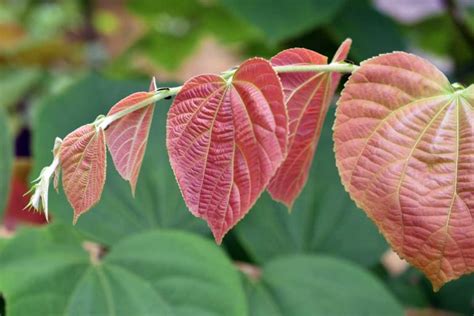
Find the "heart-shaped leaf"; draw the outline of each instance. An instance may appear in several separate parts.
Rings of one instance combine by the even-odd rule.
[[[338,72],[333,74],[326,72],[321,73],[307,72],[279,73],[285,96],[289,119],[288,153],[284,161],[272,179],[268,187],[268,191],[272,198],[283,203],[291,210],[295,200],[301,192],[308,178],[309,172],[318,143],[324,121],[331,101],[341,76]],[[327,58],[313,51],[302,48],[294,48],[283,51],[271,59],[273,66],[298,65],[327,64]],[[346,58],[350,48],[351,40],[344,41],[334,57],[333,62],[341,61]]]
[[[260,277],[256,280],[248,280],[246,284],[250,315],[255,316],[277,315],[282,316],[305,315],[359,315],[363,316],[370,315],[404,315],[402,307],[380,281],[367,272],[352,264],[338,259],[321,256],[304,256],[300,255],[283,257],[272,261],[264,266]]]
[[[360,68],[352,74],[339,101],[334,130],[336,160],[343,183],[351,196],[378,226],[397,253],[426,274],[436,290],[449,281],[474,270],[474,93],[474,88],[464,89],[453,87],[442,73],[426,60],[407,53],[397,52],[376,57],[362,63]]]
[[[216,245],[195,235],[174,231],[151,231],[128,237],[105,251],[98,245],[83,242],[73,231],[71,227],[51,225],[47,229],[24,230],[20,234],[0,245],[0,288],[6,303],[6,314],[11,315],[159,315],[194,315],[198,316],[221,315],[246,315],[246,301],[237,270]]]
[[[147,144],[155,104],[150,104],[144,108],[134,111],[115,121],[110,124],[105,132],[107,144],[115,166],[120,175],[126,180],[130,182],[132,193],[134,195],[139,174]],[[110,116],[119,112],[124,111],[137,104],[144,101],[152,96],[152,93],[142,92],[138,92],[128,96],[120,101],[111,108],[108,114]],[[155,79],[153,79],[150,85],[150,91],[154,91],[157,89]]]
[[[92,124],[80,127],[66,136],[61,146],[60,153],[60,159],[63,176],[62,181],[63,188],[69,202],[74,210],[74,217],[73,221],[75,224],[82,213],[86,212],[100,200],[106,177],[106,156],[105,135],[103,129],[98,129]]]
[[[188,80],[176,98],[168,114],[167,131],[167,145],[171,163],[186,204],[193,214],[206,220],[217,242],[221,242],[223,237],[249,210],[263,191],[285,157],[287,141],[287,116],[279,79],[269,62],[263,59],[255,58],[244,62],[229,81],[215,75],[201,75]]]

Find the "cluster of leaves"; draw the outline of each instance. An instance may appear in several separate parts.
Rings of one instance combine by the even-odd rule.
[[[308,114],[300,120],[307,129],[302,130],[291,124],[291,114],[297,115],[301,102],[287,100],[289,129],[295,132],[286,139],[286,157],[270,179],[266,190],[245,217],[223,242],[231,257],[261,265],[263,273],[258,280],[243,281],[247,299],[242,299],[243,288],[235,285],[235,272],[213,246],[199,247],[198,237],[166,231],[171,228],[206,235],[205,225],[188,214],[167,155],[165,140],[167,120],[164,110],[154,112],[152,105],[114,122],[98,138],[89,124],[75,135],[92,146],[101,151],[100,161],[105,161],[107,145],[114,164],[102,165],[96,160],[71,161],[75,167],[107,173],[107,184],[99,177],[89,183],[76,181],[66,184],[71,195],[103,186],[104,194],[95,211],[82,218],[75,228],[53,226],[44,230],[20,233],[10,241],[0,240],[0,289],[6,300],[8,314],[88,314],[93,312],[124,314],[147,312],[146,308],[169,313],[204,312],[244,314],[245,305],[250,315],[341,314],[402,314],[401,308],[369,273],[337,259],[320,258],[322,254],[345,258],[365,267],[373,267],[386,247],[375,228],[346,196],[335,169],[330,128],[333,122],[331,108],[318,145],[319,133],[331,96],[320,89],[318,102],[308,104]],[[366,61],[348,84],[339,106],[336,136],[338,166],[346,189],[375,222],[397,252],[429,275],[435,287],[472,269],[471,178],[472,90],[455,89],[431,65],[400,55],[397,59]],[[457,69],[453,76],[468,83],[472,52],[445,13],[411,25],[398,25],[372,8],[368,1],[299,1],[287,9],[285,1],[184,1],[178,3],[163,1],[132,1],[126,5],[145,22],[148,32],[128,53],[143,52],[162,67],[173,69],[192,53],[202,37],[211,35],[224,42],[245,44],[244,54],[271,56],[283,47],[302,46],[323,52],[349,35],[357,42],[350,57],[358,61],[382,52],[404,49],[403,33],[414,47],[452,58]],[[0,6],[0,48],[0,65],[13,61],[27,64],[77,62],[84,51],[60,35],[78,20],[76,1],[8,1]],[[94,76],[85,78],[59,96],[46,100],[38,109],[34,129],[35,174],[49,160],[51,140],[109,110],[108,106],[127,94],[145,87],[143,82],[111,82]],[[422,276],[412,269],[398,279],[383,275],[386,284],[407,306],[430,306],[472,314],[472,275],[451,283],[435,294],[427,292]],[[35,68],[10,68],[0,70],[0,84],[8,93],[0,95],[0,126],[7,131],[2,108],[19,103],[40,81],[57,84]],[[279,73],[284,98],[304,78],[312,81],[307,88],[317,83],[329,89],[329,73]],[[100,270],[82,248],[84,239],[94,240],[108,249]],[[4,204],[13,157],[4,153],[0,159],[0,204]],[[71,221],[65,196],[52,195],[50,199],[54,222]],[[169,252],[175,248],[184,249],[170,260],[196,262],[179,271],[146,254]],[[210,270],[226,271],[222,281],[192,277],[206,273],[199,263],[205,256]],[[157,93],[140,92],[113,107],[119,112]],[[180,149],[175,149],[185,188],[193,190]],[[140,271],[130,268],[115,257],[122,251],[133,253]],[[131,123],[139,141],[125,143],[130,134],[120,135],[121,125]],[[10,134],[0,133],[1,153],[12,152]],[[308,62],[323,63],[324,56],[295,49]],[[114,74],[133,63],[111,58]],[[134,187],[138,184],[135,200],[112,166]],[[190,290],[215,288],[190,302]],[[226,84],[233,86],[228,96],[245,90],[226,76]],[[108,17],[103,9],[93,13],[95,26]],[[302,153],[296,168],[288,167],[297,151]],[[220,132],[231,132],[215,127],[219,142],[229,144]],[[212,151],[222,164],[231,155]],[[206,113],[201,116],[199,128],[209,128]],[[199,249],[200,257],[183,245],[183,240]],[[291,217],[284,206],[272,200],[272,196],[293,208]],[[175,285],[188,278],[193,288]],[[235,300],[235,304],[216,304],[216,300]],[[225,165],[208,172],[210,178],[216,170],[226,173]],[[280,185],[292,180],[308,185]],[[117,274],[127,274],[127,280],[117,282]],[[220,112],[219,122],[226,122],[226,113]],[[169,274],[153,277],[160,268]],[[210,217],[218,234],[219,221]],[[132,252],[139,243],[146,251]],[[213,92],[221,87],[220,81],[213,83]],[[149,128],[151,141],[144,152]],[[162,100],[159,107],[168,109],[168,102]],[[297,56],[281,54],[283,61]],[[94,201],[76,204],[82,209]],[[207,195],[204,202],[217,207]],[[233,249],[241,246],[244,258]],[[76,236],[71,230],[78,230],[86,236]],[[145,172],[137,179],[141,163]],[[136,237],[138,242],[120,247]],[[311,166],[316,145],[319,150]],[[124,290],[136,289],[139,296]],[[178,115],[190,115],[184,108]],[[270,63],[277,66],[276,56]],[[206,213],[195,211],[208,219]]]
[[[80,219],[75,227],[70,226],[71,212],[64,194],[50,196],[53,223],[42,229],[24,229],[9,240],[0,239],[0,289],[5,300],[6,315],[55,314],[79,315],[86,314],[106,314],[127,315],[131,314],[218,315],[278,315],[377,314],[403,315],[403,308],[382,282],[366,269],[376,263],[387,246],[362,212],[358,212],[339,182],[332,152],[331,128],[332,118],[325,123],[312,171],[306,188],[294,206],[294,213],[289,217],[286,208],[265,194],[232,234],[251,257],[245,258],[237,254],[231,238],[225,238],[223,248],[205,240],[208,231],[201,221],[189,215],[170,167],[166,149],[166,111],[172,103],[163,99],[153,114],[153,121],[134,200],[130,193],[130,187],[115,170],[111,162],[107,167],[107,178],[102,199],[95,209]],[[35,172],[51,159],[50,145],[54,136],[67,134],[72,126],[93,120],[100,113],[106,113],[111,103],[145,86],[147,82],[107,80],[94,74],[83,78],[76,84],[41,104],[35,122],[38,132],[34,138]],[[259,273],[255,279],[238,273],[231,259],[252,262]],[[102,245],[100,259],[91,261],[86,240],[93,240]]]
[[[391,53],[366,60],[351,76],[340,98],[334,129],[336,160],[343,183],[353,199],[377,225],[397,253],[426,274],[436,291],[445,283],[473,270],[471,247],[474,237],[471,233],[472,174],[472,123],[474,86],[464,88],[458,84],[452,85],[438,69],[424,59],[405,53]],[[167,147],[171,164],[185,202],[192,214],[206,220],[218,244],[230,229],[247,214],[262,193],[267,190],[274,200],[281,201],[290,208],[305,185],[327,111],[341,74],[329,72],[275,71],[278,67],[327,64],[326,57],[312,51],[298,48],[285,50],[268,61],[258,58],[248,59],[235,70],[221,75],[200,75],[190,79],[181,87],[168,113],[167,124]],[[92,124],[85,125],[66,136],[55,155],[60,161],[54,168],[55,183],[61,167],[64,192],[74,210],[74,221],[99,201],[105,183],[106,167],[106,145],[110,150],[115,165],[121,176],[130,182],[133,195],[144,155],[154,107],[153,98],[160,93],[153,80],[150,92],[133,93],[115,105],[106,117],[100,117]],[[47,187],[40,180],[31,204],[38,206],[38,196],[47,202]],[[336,65],[347,56],[351,41],[346,39],[332,61]]]

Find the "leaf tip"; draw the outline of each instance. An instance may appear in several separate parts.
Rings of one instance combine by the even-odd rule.
[[[74,227],[77,223],[78,219],[80,216],[80,214],[79,213],[75,213],[73,217],[72,225],[73,223]]]
[[[150,84],[149,88],[149,92],[153,92],[157,90],[158,89],[157,87],[156,78],[157,77],[153,76],[151,81]]]
[[[136,192],[136,181],[132,181],[132,179],[129,180],[129,181],[132,197],[135,198]]]

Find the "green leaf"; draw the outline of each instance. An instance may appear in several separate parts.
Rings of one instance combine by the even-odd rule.
[[[6,302],[6,314],[11,315],[174,315],[180,316],[191,315],[245,315],[247,306],[238,273],[220,249],[210,242],[187,233],[171,231],[153,231],[135,235],[118,243],[98,262],[91,261],[80,240],[72,231],[70,227],[53,227],[45,229],[26,230],[7,243],[0,254],[0,287]]]
[[[147,0],[130,2],[128,5],[134,13],[142,17],[149,29],[147,35],[134,47],[153,61],[169,70],[174,70],[181,65],[184,60],[194,52],[203,36],[210,34],[214,36],[224,43],[229,43],[250,41],[260,37],[260,32],[241,19],[231,14],[218,3],[193,0],[174,1],[170,0]]]
[[[297,2],[282,0],[222,0],[222,3],[237,16],[241,17],[262,30],[269,41],[275,43],[286,39],[295,37],[318,26],[329,22],[347,0],[302,0]]]
[[[345,191],[341,184],[335,164],[331,128],[334,116],[334,109],[329,109],[308,181],[301,195],[297,200],[290,215],[285,206],[274,201],[266,193],[261,197],[252,210],[236,227],[237,235],[243,246],[257,262],[261,263],[278,256],[295,253],[325,253],[346,258],[364,265],[372,265],[378,262],[381,255],[387,247],[384,240],[362,210],[358,209]]]
[[[202,23],[203,29],[216,37],[221,42],[225,44],[239,43],[242,42],[246,43],[254,41],[255,42],[262,42],[262,34],[259,29],[250,24],[246,21],[231,14],[224,8],[216,6],[215,8],[203,10],[202,15]]]
[[[246,285],[247,295],[249,302],[250,316],[276,315],[280,316],[301,315],[404,315],[403,309],[378,280],[374,276],[352,264],[333,258],[317,256],[304,256],[300,255],[281,258],[273,261],[264,266],[261,278],[257,281],[248,281]]]
[[[132,198],[128,184],[119,176],[112,163],[108,163],[107,176],[101,202],[79,220],[77,225],[78,229],[105,244],[111,244],[130,234],[158,227],[184,229],[196,232],[207,232],[205,224],[188,213],[170,166],[165,145],[165,135],[166,115],[171,102],[163,100],[156,105],[152,127],[150,133],[149,140],[137,186],[136,198]],[[91,75],[70,86],[61,93],[45,101],[40,105],[34,121],[36,134],[33,140],[33,146],[35,157],[33,175],[37,175],[42,167],[50,163],[52,158],[51,150],[56,136],[63,137],[77,127],[93,121],[100,114],[107,113],[111,106],[130,93],[140,91],[148,91],[148,81],[114,81]],[[53,220],[65,221],[69,224],[72,220],[72,209],[60,189],[60,195],[50,192],[50,209],[53,215]]]
[[[31,89],[34,84],[38,82],[41,77],[41,73],[38,69],[30,68],[19,68],[15,69],[9,68],[2,68],[0,71],[0,85],[2,92],[0,95],[0,107],[7,108],[13,105]]]
[[[448,56],[459,63],[470,63],[472,56],[472,50],[458,30],[453,24],[451,18],[446,14],[443,15],[438,15],[422,21],[414,25],[404,27],[408,38],[412,43],[429,52],[442,56]]]
[[[146,37],[141,40],[137,46],[138,51],[142,52],[154,63],[162,66],[171,71],[177,69],[187,57],[191,55],[197,47],[202,36],[202,31],[198,28],[190,27],[190,29],[182,34],[165,34],[154,32],[150,32]]]
[[[395,22],[389,18],[381,14],[374,9],[369,1],[365,0],[360,0],[356,1],[348,1],[344,7],[328,26],[328,30],[335,38],[338,43],[347,38],[351,38],[354,44],[351,50],[351,55],[359,60],[363,60],[379,54],[404,49],[405,45],[403,38]]]
[[[457,313],[461,313],[464,315],[474,315],[474,275],[467,275],[469,276],[464,276],[459,279],[446,284],[439,292],[435,293],[431,291],[427,291],[432,297],[435,306],[440,309],[452,311]]]
[[[0,223],[3,216],[3,214],[6,207],[8,197],[10,181],[11,177],[13,160],[13,147],[11,137],[8,126],[6,114],[4,109],[0,107],[0,130],[2,131],[0,134],[0,196]]]
[[[409,308],[426,308],[430,307],[430,304],[427,293],[433,293],[432,288],[421,273],[413,268],[408,269],[400,275],[394,276],[386,275],[382,277],[384,282],[400,303]],[[429,290],[426,293],[425,289]]]

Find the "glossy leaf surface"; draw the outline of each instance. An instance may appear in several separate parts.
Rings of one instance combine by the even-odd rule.
[[[130,187],[116,171],[112,162],[107,165],[107,179],[100,202],[78,222],[75,228],[93,239],[107,245],[113,244],[129,235],[157,228],[173,228],[200,233],[209,233],[205,223],[190,215],[182,198],[170,165],[165,143],[166,127],[166,111],[171,105],[170,100],[161,100],[159,104],[162,110],[154,111],[147,149],[143,159],[142,172],[138,180],[138,188],[135,199],[130,193]],[[100,113],[106,113],[114,103],[136,91],[141,91],[148,87],[148,81],[124,80],[109,80],[96,75],[88,75],[60,93],[40,104],[34,122],[36,127],[33,142],[35,160],[32,175],[37,175],[42,167],[51,162],[51,141],[57,136],[65,135],[71,131],[71,126],[78,126],[93,121]],[[55,221],[70,223],[71,218],[71,208],[64,194],[50,193],[50,210]],[[175,83],[164,83],[160,86],[175,86]]]
[[[369,273],[352,264],[345,261],[323,256],[303,256],[288,256],[274,260],[264,265],[260,280],[248,280],[247,285],[247,294],[249,301],[250,316],[278,315],[282,316],[305,315],[359,315],[363,316],[370,315],[404,315],[403,309],[396,300],[387,290],[382,283]]]
[[[151,231],[130,236],[108,249],[106,254],[98,255],[92,251],[93,245],[84,243],[70,227],[52,225],[45,229],[24,231],[12,239],[0,244],[0,287],[6,303],[6,314],[11,315],[173,315],[181,316],[190,315],[202,316],[217,315],[246,315],[246,305],[245,296],[236,270],[221,250],[211,242],[187,233],[172,231]]]
[[[106,173],[106,155],[105,136],[104,131],[90,124],[80,127],[65,137],[60,150],[60,162],[62,170],[62,183],[64,191],[70,203],[74,210],[74,217],[73,222],[76,223],[78,218],[82,213],[86,212],[100,200],[105,181]]]
[[[347,83],[339,102],[334,129],[336,160],[343,183],[351,196],[376,224],[399,255],[424,272],[431,281],[435,290],[448,281],[474,270],[474,129],[473,124],[474,88],[462,90],[453,88],[445,76],[436,68],[424,59],[405,53],[398,52],[379,56],[363,62]]]
[[[341,75],[337,73],[292,72],[279,74],[282,84],[288,113],[289,125],[288,152],[284,161],[272,179],[267,190],[274,199],[283,203],[291,210],[295,200],[299,195],[307,181],[309,172],[318,143],[324,121],[331,101],[340,79]],[[283,51],[271,59],[273,66],[298,65],[327,64],[327,58],[313,51],[302,48],[294,48]],[[343,61],[347,56],[351,44],[351,40],[346,40],[336,53],[333,62]]]
[[[287,141],[287,116],[279,79],[269,62],[256,58],[244,62],[236,72],[230,82],[217,75],[201,75],[187,81],[175,100],[168,114],[167,133],[167,145],[171,163],[186,204],[193,214],[206,220],[219,244],[223,237],[249,210],[263,191],[285,157]]]
[[[126,180],[130,182],[132,194],[135,195],[136,184],[147,145],[148,137],[153,115],[154,107],[153,103],[141,109],[134,111],[115,121],[109,125],[105,132],[106,136],[107,146],[110,152],[115,166],[120,175]],[[130,95],[120,101],[111,108],[108,114],[110,116],[119,112],[124,111],[151,97],[154,94],[145,92],[138,92]],[[156,91],[156,83],[154,78],[150,86],[150,91]]]

